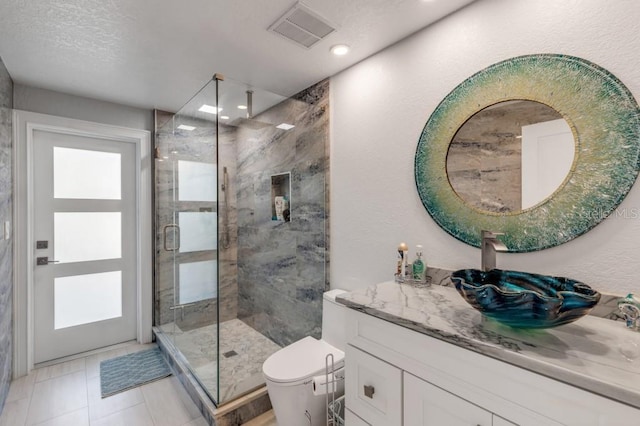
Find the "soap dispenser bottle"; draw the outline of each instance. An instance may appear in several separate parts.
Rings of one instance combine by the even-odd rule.
[[[416,249],[416,255],[417,257],[412,266],[413,278],[416,281],[421,282],[425,282],[425,265],[422,259],[422,246],[417,244]]]

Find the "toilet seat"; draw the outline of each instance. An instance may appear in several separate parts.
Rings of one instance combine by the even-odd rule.
[[[344,364],[344,352],[322,340],[318,340],[312,337],[308,336],[286,347],[271,355],[263,364],[263,372],[266,378],[281,385],[290,386],[296,385],[306,381],[314,376],[324,374],[325,370],[325,358],[330,352],[334,357],[334,368],[339,370]]]

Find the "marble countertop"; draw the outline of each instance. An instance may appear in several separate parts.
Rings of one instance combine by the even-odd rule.
[[[626,329],[624,323],[588,315],[573,323],[550,329],[538,330],[517,330],[484,318],[479,312],[466,303],[453,287],[437,285],[422,287],[389,281],[337,297],[338,302],[351,308],[453,344],[564,382],[606,397],[640,408],[640,333]]]

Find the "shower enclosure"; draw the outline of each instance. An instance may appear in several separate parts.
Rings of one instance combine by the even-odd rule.
[[[291,97],[284,97],[231,80],[215,77],[182,108],[156,129],[155,174],[155,329],[187,363],[190,371],[215,404],[222,404],[264,385],[261,367],[266,358],[281,347],[308,335],[320,337],[322,292],[328,289],[327,267],[328,187],[328,81],[322,82]]]

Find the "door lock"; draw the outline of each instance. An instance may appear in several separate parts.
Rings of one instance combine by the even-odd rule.
[[[53,260],[49,260],[48,257],[37,257],[37,265],[41,266],[43,265],[47,265],[51,263],[59,263],[59,261]]]

